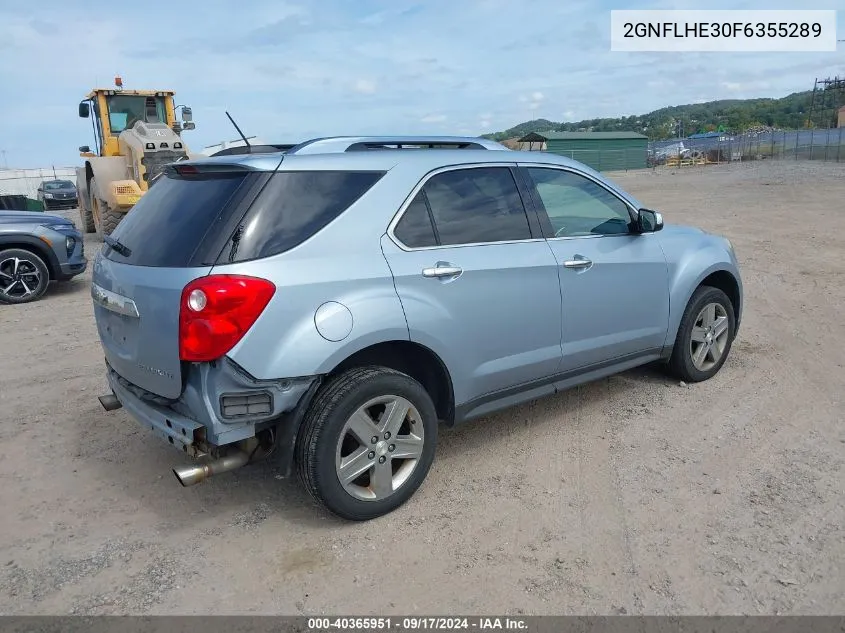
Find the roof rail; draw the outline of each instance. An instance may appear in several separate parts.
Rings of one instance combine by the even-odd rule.
[[[341,136],[317,138],[306,141],[288,150],[286,154],[316,154],[399,149],[444,149],[509,150],[504,145],[487,139],[475,137],[441,136]]]

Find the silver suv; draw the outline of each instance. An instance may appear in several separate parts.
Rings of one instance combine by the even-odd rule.
[[[552,154],[514,151],[482,138],[341,137],[311,140],[279,153],[231,155],[176,163],[167,169],[109,238],[94,263],[92,292],[111,393],[99,399],[107,411],[123,407],[137,420],[197,462],[173,471],[184,486],[271,455],[286,474],[295,466],[311,494],[337,515],[354,520],[372,519],[399,507],[419,488],[432,463],[440,423],[453,425],[652,361],[663,361],[676,376],[688,382],[710,379],[724,364],[740,323],[742,287],[735,254],[729,241],[694,228],[663,225],[662,218],[587,166]]]

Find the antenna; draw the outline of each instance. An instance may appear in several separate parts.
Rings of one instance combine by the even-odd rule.
[[[251,146],[247,138],[234,120],[227,110],[225,113],[241,137],[245,144],[247,148],[247,153],[251,153]]]

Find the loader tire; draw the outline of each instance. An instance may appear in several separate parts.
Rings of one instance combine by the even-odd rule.
[[[96,228],[91,207],[90,199],[86,200],[80,198],[79,203],[79,210],[82,228],[84,232],[89,234],[96,232]]]
[[[111,208],[103,198],[100,193],[95,179],[91,179],[90,190],[91,208],[96,231],[101,237],[109,235],[114,231],[122,218],[123,214]]]

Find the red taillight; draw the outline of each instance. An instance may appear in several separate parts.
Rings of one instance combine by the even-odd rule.
[[[231,350],[256,321],[275,293],[275,286],[270,281],[253,277],[234,275],[212,275],[191,281],[182,291],[179,318],[180,360],[194,362],[207,362],[221,357]]]

